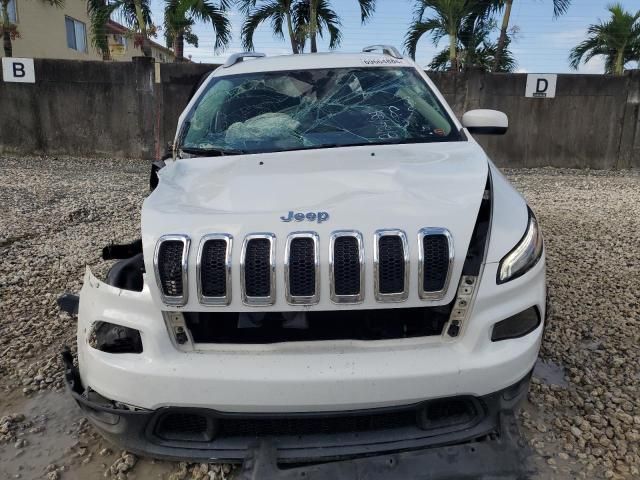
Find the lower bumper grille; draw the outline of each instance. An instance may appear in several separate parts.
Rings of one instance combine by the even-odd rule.
[[[255,419],[224,419],[220,421],[220,435],[232,437],[243,436],[278,436],[326,434],[332,434],[352,432],[361,432],[394,428],[399,428],[416,425],[416,414],[414,410],[395,412],[373,415],[329,417],[289,418]]]
[[[155,436],[163,441],[194,442],[204,442],[209,443],[219,439],[274,437],[302,437],[322,435],[361,434],[394,430],[411,429],[418,431],[430,431],[446,429],[466,428],[474,425],[483,418],[485,411],[477,399],[470,397],[457,397],[443,400],[435,400],[415,405],[348,413],[320,413],[291,415],[281,414],[263,414],[248,416],[237,414],[225,414],[203,409],[185,410],[177,409],[161,414],[154,428]]]

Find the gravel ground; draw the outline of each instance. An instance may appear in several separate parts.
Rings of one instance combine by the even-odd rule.
[[[124,478],[221,479],[230,475],[229,465],[191,465],[145,460],[117,450],[98,437],[61,391],[63,386],[58,354],[63,344],[74,345],[75,320],[57,310],[55,299],[60,292],[79,290],[85,264],[101,275],[110,267],[99,259],[100,250],[109,241],[122,242],[134,239],[138,232],[140,205],[147,191],[148,166],[143,162],[106,159],[13,158],[0,156],[0,202],[3,208],[0,225],[0,391],[4,392],[0,401],[0,475],[9,478]],[[543,478],[640,478],[640,351],[640,291],[637,280],[640,276],[640,177],[639,173],[536,169],[505,172],[526,197],[537,214],[545,235],[552,309],[530,395],[521,417],[525,437],[534,449]]]

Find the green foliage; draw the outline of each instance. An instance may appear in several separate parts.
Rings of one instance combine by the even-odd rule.
[[[414,19],[405,37],[405,49],[411,57],[415,58],[417,44],[421,37],[426,34],[430,35],[434,45],[438,44],[443,37],[449,36],[449,60],[451,69],[457,69],[456,65],[458,41],[458,35],[467,22],[474,23],[476,18],[484,18],[488,16],[491,8],[488,3],[475,0],[418,0],[414,9]]]
[[[150,7],[150,0],[88,0],[88,11],[90,19],[90,26],[92,34],[92,44],[105,55],[108,56],[107,23],[114,16],[130,29],[133,33],[147,37],[153,30]]]
[[[482,17],[476,17],[474,22],[465,22],[458,34],[457,63],[457,69],[461,71],[473,68],[488,72],[493,70],[497,48],[497,42],[491,41],[490,34],[497,29],[495,21],[487,20]],[[511,41],[511,36],[507,36],[505,50],[499,61],[497,72],[512,72],[517,68],[517,63],[512,53],[508,48]],[[437,71],[451,70],[448,48],[438,53],[429,64],[429,69]]]
[[[316,34],[323,38],[324,34],[329,34],[329,48],[333,49],[339,46],[342,38],[340,18],[332,8],[330,0],[237,0],[240,9],[246,16],[242,29],[242,37],[243,47],[248,50],[254,50],[255,46],[253,40],[256,29],[263,23],[270,23],[273,34],[278,38],[284,38],[286,29],[292,48],[293,53],[303,53],[307,39],[314,38]],[[366,22],[373,14],[375,10],[375,0],[358,0],[362,23]],[[312,23],[312,11],[315,17]]]
[[[216,51],[223,49],[228,45],[231,39],[231,25],[227,15],[227,10],[230,5],[229,0],[220,0],[218,4],[208,0],[166,0],[165,4],[164,21],[165,37],[168,45],[173,45],[176,39],[183,40],[194,46],[198,46],[198,38],[192,31],[193,26],[199,22],[210,23],[215,33],[215,42],[214,47]],[[181,61],[183,52],[176,48],[176,59]]]
[[[594,57],[600,55],[605,56],[605,73],[621,75],[624,71],[624,65],[632,61],[640,61],[640,10],[634,13],[625,10],[620,3],[608,6],[610,18],[597,24],[593,24],[588,27],[586,39],[571,50],[569,61],[571,67],[577,69],[582,61],[586,63]]]

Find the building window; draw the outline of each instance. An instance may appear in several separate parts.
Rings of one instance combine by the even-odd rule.
[[[17,23],[17,21],[16,0],[9,0],[8,5],[8,14],[9,22],[13,23]]]
[[[69,48],[82,52],[86,52],[86,28],[84,23],[67,16],[65,17],[67,44]]]
[[[113,34],[112,36],[113,40],[112,44],[116,45],[120,45],[124,47],[126,49],[127,44],[127,40],[125,36],[120,34]]]

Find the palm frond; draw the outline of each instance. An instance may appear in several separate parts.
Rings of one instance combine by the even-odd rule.
[[[376,0],[358,0],[359,5],[361,13],[361,21],[363,24],[370,19],[375,11],[376,5]]]
[[[449,70],[449,48],[442,50],[434,56],[431,62],[429,63],[428,68],[433,71],[445,71]]]
[[[553,11],[554,17],[558,17],[563,14],[567,11],[571,4],[571,0],[553,0]]]
[[[318,36],[323,37],[325,27],[329,34],[329,48],[334,49],[339,46],[342,38],[342,34],[340,30],[341,22],[338,15],[330,7],[329,0],[318,0],[317,8],[318,24]]]
[[[435,19],[427,19],[426,21],[414,20],[410,26],[405,38],[404,47],[407,53],[414,59],[417,47],[417,43],[424,34],[430,33],[434,39],[440,39],[447,33],[441,22]]]
[[[243,47],[244,48],[249,51],[253,51],[255,48],[253,41],[254,34],[258,27],[263,23],[273,19],[275,17],[284,15],[277,0],[275,0],[252,10],[246,18],[241,30],[241,39]]]

